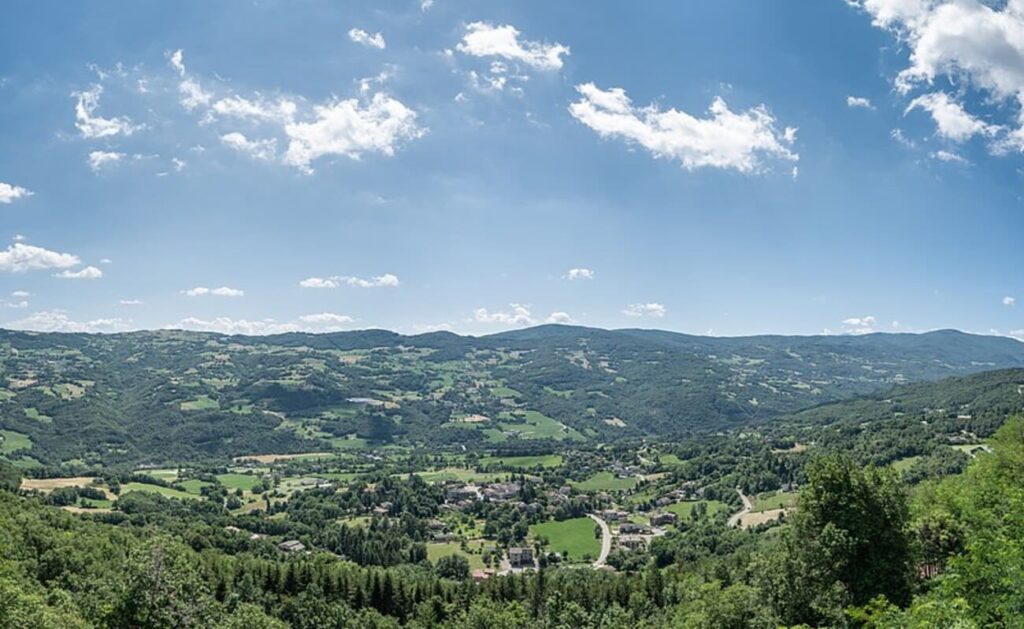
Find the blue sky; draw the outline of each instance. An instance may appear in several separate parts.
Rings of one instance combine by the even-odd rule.
[[[901,0],[758,2],[479,3],[454,1],[327,2],[262,0],[242,3],[8,3],[0,16],[11,28],[0,43],[0,326],[29,329],[91,331],[176,327],[246,333],[379,327],[410,333],[438,329],[480,334],[549,321],[608,327],[651,327],[717,335],[849,333],[946,328],[1024,336],[1021,106],[1024,76],[1024,0],[996,3]]]

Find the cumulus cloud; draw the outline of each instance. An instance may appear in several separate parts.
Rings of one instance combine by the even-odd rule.
[[[848,107],[855,108],[874,109],[872,102],[867,97],[848,96],[846,100]]]
[[[628,306],[621,312],[627,316],[636,318],[643,317],[652,317],[659,318],[663,317],[667,314],[667,310],[664,305],[654,302],[648,303],[635,303]]]
[[[125,157],[125,153],[102,151],[99,150],[90,152],[88,159],[90,169],[94,172],[98,172],[106,167],[120,162]]]
[[[16,290],[11,292],[11,296],[17,298],[26,298],[32,295],[28,291],[20,290]]]
[[[122,332],[131,329],[130,320],[118,318],[102,318],[86,321],[76,321],[71,319],[66,311],[60,310],[48,310],[34,313],[23,319],[4,323],[3,326],[11,329],[44,332],[91,333],[107,333]]]
[[[1006,126],[988,125],[967,112],[946,94],[944,100],[934,97],[934,102],[944,106],[951,102],[955,107],[946,108],[938,117],[932,110],[940,135],[956,138],[1001,134],[990,146],[994,153],[1024,149],[1024,119],[1021,115],[1021,105],[1024,101],[1024,2],[1017,0],[994,2],[975,0],[847,0],[870,14],[874,25],[889,31],[909,49],[908,65],[896,77],[895,84],[898,91],[906,95],[923,86],[930,89],[938,79],[948,77],[966,93],[975,90],[982,90],[984,99],[997,105],[1006,104],[1016,109],[1014,120]]]
[[[84,139],[92,139],[110,137],[120,135],[129,136],[143,127],[140,125],[136,125],[128,117],[103,118],[95,113],[99,106],[99,100],[103,90],[102,85],[93,85],[90,89],[73,93],[72,96],[77,99],[75,110],[76,127]]]
[[[1002,304],[1006,306],[1010,306],[1011,307],[1015,305],[1016,301],[1014,297],[1010,296],[1005,296],[1002,300]]]
[[[877,324],[877,318],[869,315],[861,317],[851,317],[843,320],[842,322],[845,327],[844,333],[851,334],[866,334],[874,332]]]
[[[18,199],[32,196],[34,193],[22,187],[2,182],[0,182],[0,203],[5,204],[9,204]]]
[[[381,33],[375,33],[371,34],[364,30],[357,28],[353,28],[348,31],[348,36],[350,40],[361,45],[373,48],[382,49],[386,49],[386,43]]]
[[[359,160],[365,153],[380,153],[390,157],[404,141],[421,137],[427,131],[417,124],[417,113],[399,101],[382,93],[376,93],[364,107],[357,99],[342,100],[315,107],[312,122],[296,122],[285,125],[285,132],[290,142],[282,161],[306,172],[312,172],[311,162],[323,156],[339,155]]]
[[[98,268],[94,266],[87,266],[77,271],[65,270],[54,275],[54,277],[65,279],[87,279],[87,280],[103,278],[103,272]]]
[[[298,320],[304,323],[319,326],[344,326],[353,323],[354,319],[349,316],[325,312],[321,313],[300,316]]]
[[[485,22],[474,22],[467,25],[463,40],[455,47],[462,53],[477,57],[498,57],[525,64],[533,69],[547,71],[560,70],[563,66],[562,58],[571,52],[568,47],[558,43],[550,44],[537,41],[519,40],[520,32],[514,27],[510,25],[495,26]]]
[[[164,328],[198,331],[206,331],[232,335],[250,335],[254,336],[298,332],[322,333],[345,329],[355,320],[350,317],[331,313],[320,313],[301,316],[297,320],[283,322],[272,319],[251,320],[226,317],[207,319],[188,317]]]
[[[221,136],[221,142],[225,145],[254,159],[268,161],[273,160],[276,155],[276,139],[250,140],[243,134],[239,132],[232,132]]]
[[[317,277],[310,277],[299,282],[299,285],[304,288],[322,288],[333,289],[345,285],[362,288],[397,287],[400,283],[399,278],[391,273],[385,273],[385,274],[368,279],[349,276],[333,276],[325,278]]]
[[[417,123],[417,113],[395,98],[382,92],[371,93],[372,83],[381,84],[388,76],[388,72],[360,82],[360,98],[335,99],[309,107],[305,98],[284,95],[269,99],[257,92],[251,97],[242,96],[219,86],[216,92],[203,90],[185,69],[182,50],[169,54],[170,64],[179,75],[183,107],[203,113],[200,124],[209,125],[230,118],[243,120],[269,138],[254,139],[234,129],[219,136],[223,144],[257,159],[279,161],[307,173],[313,173],[313,162],[323,157],[342,156],[356,160],[373,153],[391,156],[407,141],[421,137],[428,131]],[[279,154],[277,148],[280,143],[286,143],[286,149]]]
[[[525,306],[517,304],[510,304],[511,311],[502,311],[490,312],[485,308],[479,308],[474,311],[473,318],[476,322],[482,323],[497,324],[508,326],[524,326],[533,325],[535,321],[532,316],[530,310]]]
[[[794,161],[798,160],[798,155],[789,149],[795,139],[796,128],[788,127],[780,132],[776,126],[776,120],[764,105],[739,113],[731,111],[723,99],[716,97],[709,109],[709,118],[699,118],[675,109],[662,110],[654,105],[636,108],[621,87],[603,90],[591,83],[576,86],[581,98],[568,108],[572,116],[605,138],[618,138],[640,145],[658,158],[677,159],[687,171],[707,167],[738,170],[744,174],[763,171],[765,157]]]
[[[905,114],[917,108],[928,111],[936,124],[938,136],[957,142],[963,142],[976,135],[993,135],[1000,129],[996,126],[987,124],[965,111],[962,105],[943,92],[935,92],[920,96],[911,101],[906,109]]]
[[[546,318],[545,323],[554,324],[570,324],[575,323],[573,319],[568,313],[560,311],[553,312]]]
[[[587,268],[570,268],[564,277],[570,281],[579,280],[589,280],[594,279],[595,275],[594,270]]]
[[[77,266],[81,260],[73,254],[56,252],[44,248],[17,242],[4,250],[0,250],[0,272],[19,272],[58,268],[62,269]]]
[[[24,300],[13,302],[12,301],[0,300],[0,305],[6,308],[13,309],[26,309],[29,305],[29,301]]]
[[[184,294],[190,297],[208,296],[233,297],[240,297],[244,296],[244,291],[239,289],[232,288],[224,286],[216,288],[211,288],[199,286],[183,291]]]

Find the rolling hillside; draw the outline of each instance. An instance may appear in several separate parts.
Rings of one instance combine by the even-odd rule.
[[[543,326],[477,338],[444,333],[410,336],[375,330],[316,335],[302,334],[250,337],[171,331],[101,335],[0,332],[0,435],[0,454],[24,466],[70,461],[111,464],[226,457],[261,452],[307,452],[361,446],[367,443],[505,445],[538,440],[591,441],[640,436],[676,437],[726,429],[908,383],[1024,365],[1024,344],[1011,339],[942,331],[918,335],[711,338],[648,330],[604,330],[564,326]]]

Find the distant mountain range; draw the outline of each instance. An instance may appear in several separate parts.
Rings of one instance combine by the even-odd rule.
[[[261,452],[289,452],[360,446],[376,443],[521,447],[540,440],[593,441],[645,436],[672,438],[740,426],[909,383],[1024,365],[1024,344],[1009,338],[975,335],[949,330],[917,334],[874,334],[859,336],[795,336],[705,337],[653,330],[607,330],[570,326],[548,325],[480,337],[461,336],[445,332],[408,336],[380,330],[253,337],[177,331],[156,331],[101,335],[0,331],[0,435],[0,454],[27,466],[72,460],[85,464],[214,458]]]

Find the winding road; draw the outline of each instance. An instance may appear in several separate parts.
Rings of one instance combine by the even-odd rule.
[[[729,517],[728,522],[728,526],[733,527],[738,526],[740,521],[743,516],[751,512],[753,506],[749,498],[744,494],[740,488],[735,489],[740,496],[743,503],[743,508]]]
[[[597,570],[604,566],[611,549],[612,538],[611,531],[606,521],[594,514],[587,515],[600,526],[602,531],[602,538],[600,556],[593,562],[592,567]]]

